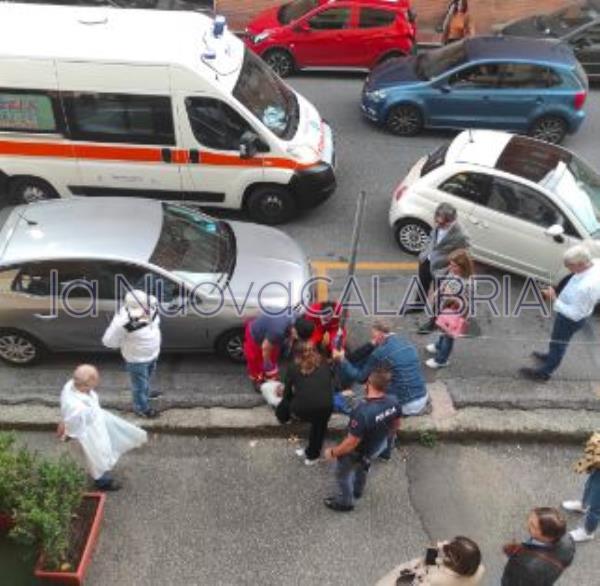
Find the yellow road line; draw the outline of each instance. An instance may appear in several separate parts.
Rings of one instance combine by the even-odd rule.
[[[377,262],[365,261],[356,263],[356,271],[416,271],[418,267],[418,262]],[[348,270],[349,262],[338,261],[320,260],[311,260],[311,265],[314,271],[315,277],[327,277],[330,270]],[[317,284],[317,300],[320,302],[327,300],[329,293],[328,283],[320,280]]]

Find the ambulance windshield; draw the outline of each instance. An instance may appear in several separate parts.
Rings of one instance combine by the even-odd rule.
[[[250,51],[246,49],[243,63],[237,83],[233,90],[233,96],[249,110],[259,121],[280,138],[286,140],[292,139],[296,133],[299,121],[299,105],[296,95],[260,58]]]

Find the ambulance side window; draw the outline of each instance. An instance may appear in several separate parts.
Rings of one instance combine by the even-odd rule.
[[[141,144],[174,145],[175,139],[171,100],[168,96],[159,96],[105,93],[73,93],[62,95],[72,140]]]
[[[196,140],[201,144],[209,148],[221,150],[239,151],[241,138],[245,131],[253,131],[249,124],[234,110],[230,106],[219,100],[212,98],[193,97],[186,99],[186,106],[191,127]]]

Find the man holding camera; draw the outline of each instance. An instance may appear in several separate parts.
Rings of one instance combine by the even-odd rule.
[[[366,381],[366,399],[360,402],[350,416],[347,436],[339,445],[325,450],[325,457],[329,460],[336,460],[336,479],[339,490],[338,496],[325,498],[324,502],[327,507],[337,512],[348,512],[354,509],[354,499],[361,498],[365,487],[371,460],[386,450],[389,438],[395,435],[399,427],[402,410],[397,398],[386,393],[386,389],[391,379],[391,373],[385,369],[374,369]]]

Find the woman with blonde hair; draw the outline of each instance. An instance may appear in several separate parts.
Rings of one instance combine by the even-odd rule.
[[[436,325],[442,332],[436,342],[426,346],[427,352],[436,355],[425,362],[426,366],[437,369],[448,365],[448,359],[453,349],[455,338],[465,334],[468,326],[469,306],[474,268],[472,260],[468,252],[462,248],[449,254],[449,266],[447,275],[439,281],[439,288],[433,295],[436,301]]]
[[[282,403],[278,408],[278,413],[285,411],[303,421],[310,423],[308,442],[306,449],[300,448],[296,450],[297,455],[304,458],[306,465],[311,465],[317,462],[320,456],[327,429],[328,422],[332,413],[335,382],[333,373],[329,365],[311,342],[303,341],[296,344],[294,348],[293,361],[286,374],[284,393]]]

